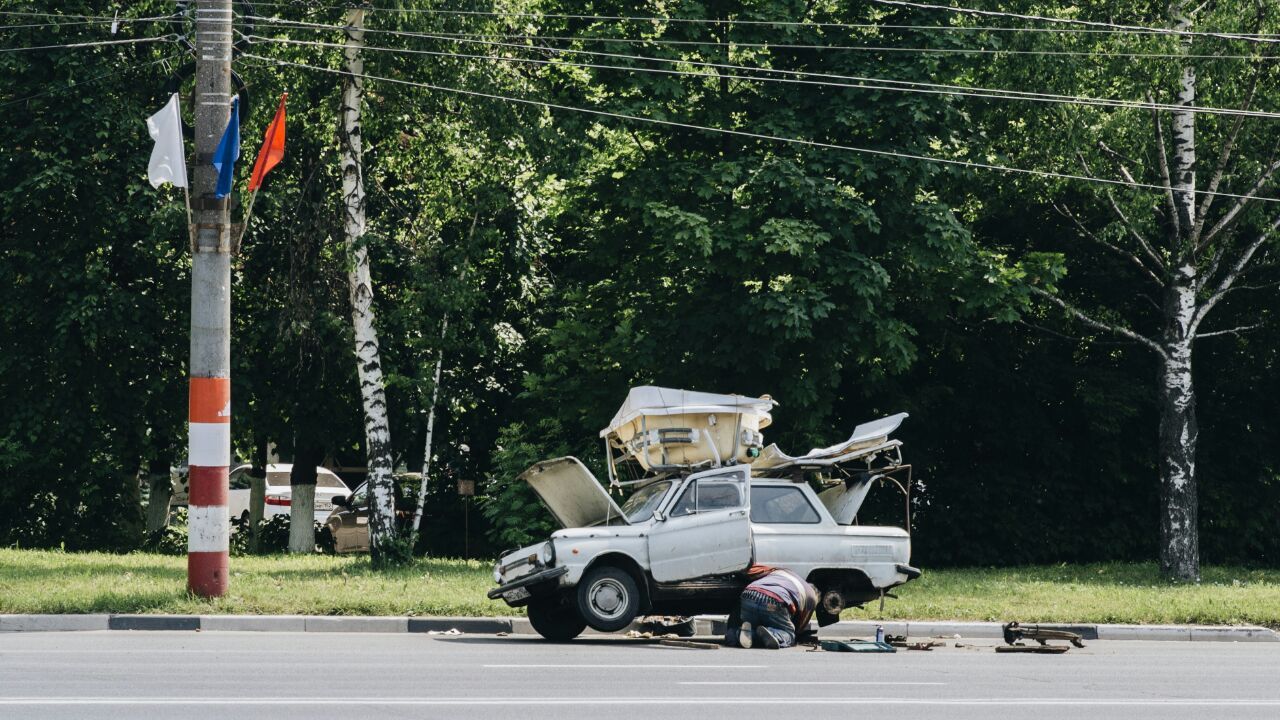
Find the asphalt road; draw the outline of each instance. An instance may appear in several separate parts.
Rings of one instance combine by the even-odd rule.
[[[1280,718],[1280,643],[1098,642],[1060,656],[996,655],[989,640],[978,646],[909,652],[881,655],[729,649],[695,650],[613,639],[583,639],[557,646],[530,637],[428,636],[422,634],[114,632],[0,634],[0,718],[64,719],[157,717],[306,719],[352,715],[364,718],[597,718],[608,719],[849,717],[874,713],[895,718],[990,718],[1000,716],[1038,718]]]

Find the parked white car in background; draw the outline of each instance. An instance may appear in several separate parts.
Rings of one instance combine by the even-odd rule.
[[[289,515],[291,500],[290,476],[292,464],[269,464],[267,468],[264,519],[276,515]],[[229,479],[228,512],[230,518],[248,518],[250,511],[251,477],[249,473],[253,466],[246,464],[232,469]],[[345,495],[350,493],[349,489],[337,475],[326,469],[318,467],[314,512],[316,522],[323,523],[333,509],[332,498],[336,495]]]

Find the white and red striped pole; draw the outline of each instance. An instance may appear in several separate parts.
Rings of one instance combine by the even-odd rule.
[[[190,377],[189,414],[188,589],[196,595],[211,597],[224,595],[228,587],[229,535],[227,500],[230,457],[230,379],[225,377]]]
[[[230,108],[233,13],[231,0],[196,0],[195,148],[198,160],[192,174],[195,229],[193,233],[190,355],[188,553],[188,590],[202,597],[222,597],[228,590],[228,467],[230,463],[230,339],[231,231],[228,199],[216,197],[217,173],[211,161],[228,121]]]

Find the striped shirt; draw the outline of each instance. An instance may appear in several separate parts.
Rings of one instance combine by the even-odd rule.
[[[747,590],[755,591],[779,601],[789,607],[797,631],[803,630],[808,624],[817,606],[818,594],[814,587],[792,571],[779,568],[767,568],[760,566],[753,566],[748,572],[749,577],[757,577],[762,571],[767,573],[747,585]]]

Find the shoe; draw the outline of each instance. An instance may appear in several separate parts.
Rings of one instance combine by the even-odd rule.
[[[762,648],[776,650],[780,648],[779,644],[776,638],[763,627],[756,627],[754,633],[754,641]]]
[[[753,629],[751,624],[743,622],[740,628],[738,637],[739,647],[750,649],[753,645]]]

